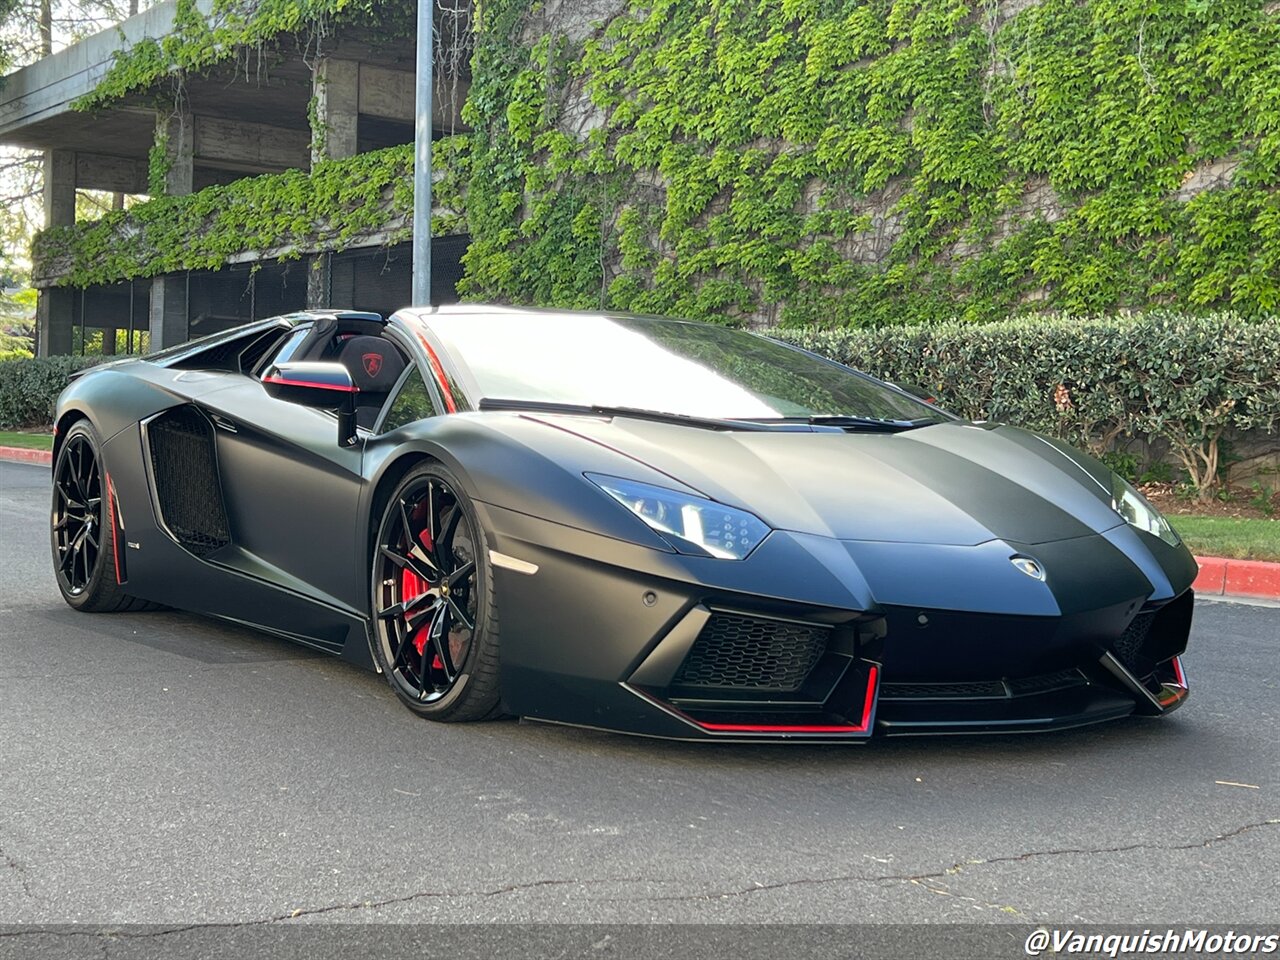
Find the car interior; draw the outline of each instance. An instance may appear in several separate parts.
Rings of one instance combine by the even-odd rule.
[[[358,426],[364,429],[372,428],[383,405],[409,362],[397,345],[382,335],[383,323],[360,318],[331,316],[295,328],[278,348],[260,362],[254,373],[259,378],[271,366],[278,363],[305,361],[341,363],[346,369],[358,390],[356,416]]]

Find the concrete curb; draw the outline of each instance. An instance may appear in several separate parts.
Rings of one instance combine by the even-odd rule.
[[[1209,596],[1236,596],[1280,601],[1280,563],[1205,557],[1196,557],[1201,571],[1193,586],[1197,593]],[[0,446],[0,460],[50,465],[52,458],[51,451]]]
[[[52,461],[52,451],[46,450],[5,446],[0,446],[0,460],[50,465]]]
[[[1195,557],[1201,569],[1193,587],[1199,594],[1213,596],[1237,596],[1280,601],[1280,563],[1205,557]]]

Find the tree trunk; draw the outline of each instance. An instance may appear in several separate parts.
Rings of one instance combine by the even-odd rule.
[[[40,42],[40,51],[42,56],[48,56],[52,54],[52,0],[40,0],[38,29]]]

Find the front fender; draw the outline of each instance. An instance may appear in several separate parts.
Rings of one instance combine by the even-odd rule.
[[[471,500],[667,553],[673,552],[668,544],[584,477],[585,471],[620,476],[697,494],[687,486],[623,454],[552,426],[517,415],[485,413],[448,415],[419,421],[370,441],[366,448],[366,476],[370,478],[368,510],[372,511],[375,496],[391,478],[398,475],[405,457],[430,457],[443,463],[461,480],[466,494]]]

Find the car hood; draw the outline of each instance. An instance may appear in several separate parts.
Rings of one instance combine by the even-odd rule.
[[[1050,441],[1024,430],[1005,426],[951,422],[896,433],[779,431],[716,431],[642,420],[535,415],[530,418],[614,450],[716,500],[754,512],[772,528],[850,540],[972,545],[996,539],[1031,545],[1101,533],[1124,523],[1110,507],[1110,496],[1080,461]]]

